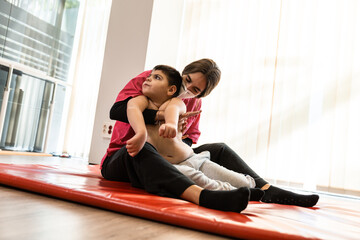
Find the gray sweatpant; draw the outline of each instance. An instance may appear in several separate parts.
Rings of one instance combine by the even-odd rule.
[[[225,168],[215,163],[210,160],[210,152],[206,151],[193,155],[179,164],[174,164],[175,167],[182,173],[193,181],[195,182],[195,184],[205,189],[212,190],[231,190],[236,189],[242,187],[248,187],[252,188],[255,187],[255,183],[254,179],[250,176],[235,172],[231,170]]]

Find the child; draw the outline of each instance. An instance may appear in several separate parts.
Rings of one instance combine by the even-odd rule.
[[[179,73],[175,76],[171,77],[169,72],[178,72],[170,67],[162,65],[157,65],[153,70],[151,74],[142,85],[142,91],[144,95],[138,96],[129,100],[127,110],[128,119],[131,126],[135,132],[135,136],[128,140],[126,146],[129,155],[134,156],[141,150],[146,141],[155,147],[159,154],[175,166],[181,172],[192,180],[199,186],[209,190],[234,190],[243,187],[248,187],[252,188],[256,185],[253,178],[227,169],[211,161],[210,160],[210,153],[206,151],[199,154],[195,154],[192,148],[182,141],[182,135],[178,128],[178,120],[180,114],[185,113],[186,109],[185,105],[181,99],[176,97],[180,91],[182,79]],[[160,125],[145,125],[142,113],[146,108],[164,111],[165,122]],[[252,190],[253,195],[252,200],[260,200],[263,193],[262,190]]]

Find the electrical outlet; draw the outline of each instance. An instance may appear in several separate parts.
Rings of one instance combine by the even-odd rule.
[[[104,122],[102,128],[102,134],[103,138],[111,138],[114,127],[115,122],[114,121],[110,121],[108,122]]]

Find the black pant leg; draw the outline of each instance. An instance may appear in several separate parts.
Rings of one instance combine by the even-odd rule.
[[[127,170],[125,166],[125,162],[127,161],[127,158],[131,157],[131,156],[127,154],[127,151],[125,147],[123,147],[110,156],[107,156],[104,161],[102,166],[101,173],[104,178],[108,180],[127,182],[130,182],[130,179],[128,175]]]
[[[174,166],[161,156],[151,144],[145,143],[143,148],[135,157],[131,157],[127,152],[126,148],[124,147],[119,150],[112,156],[104,161],[103,168],[106,168],[102,170],[104,178],[111,180],[115,180],[122,181],[126,180],[131,182],[132,186],[145,189],[147,192],[162,196],[178,198],[188,188],[195,183],[177,170]],[[118,169],[114,170],[109,170],[114,167]],[[115,176],[118,174],[122,176]]]
[[[247,174],[254,178],[256,183],[256,187],[260,187],[264,186],[267,182],[248,166],[245,161],[241,159],[241,157],[228,146],[224,143],[214,143],[210,144],[205,144],[193,149],[195,153],[199,153],[203,151],[210,151],[211,161],[215,162],[224,167],[239,173]]]

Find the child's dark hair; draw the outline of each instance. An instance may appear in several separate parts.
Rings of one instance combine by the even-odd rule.
[[[177,89],[173,97],[177,97],[179,95],[182,83],[182,77],[178,71],[174,68],[166,65],[158,65],[153,68],[153,72],[155,70],[159,70],[163,72],[166,76],[168,80],[169,84],[169,86],[174,85],[175,85]]]

